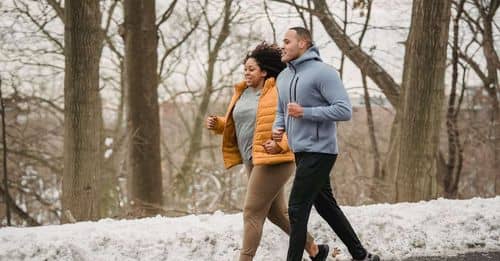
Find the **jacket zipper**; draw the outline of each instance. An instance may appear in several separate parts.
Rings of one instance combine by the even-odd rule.
[[[294,102],[297,102],[297,84],[299,79],[298,75],[297,77],[294,85]]]
[[[296,102],[291,98],[293,98],[292,93],[293,84],[297,73],[296,74],[296,69],[291,63],[290,66],[293,69],[294,73],[294,74],[291,81],[290,80],[289,91],[289,103],[292,102]],[[286,129],[288,134],[291,134],[291,121],[294,119],[288,115],[288,112],[287,114],[287,119],[288,117],[287,123],[287,127]],[[285,109],[288,110],[288,108]],[[296,95],[296,93],[294,94]],[[296,96],[294,97],[296,98]]]

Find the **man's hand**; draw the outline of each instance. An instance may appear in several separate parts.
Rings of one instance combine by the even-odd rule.
[[[288,115],[295,118],[300,118],[303,116],[304,112],[304,110],[302,106],[296,103],[289,103],[288,106]]]
[[[281,152],[282,152],[282,150],[277,144],[274,140],[268,140],[262,144],[265,150],[268,154],[277,154]]]
[[[281,142],[284,132],[284,128],[275,128],[277,129],[273,129],[272,134],[272,139],[277,142]]]
[[[217,117],[215,116],[211,116],[207,117],[206,121],[206,125],[207,129],[212,130],[215,128],[217,120]]]

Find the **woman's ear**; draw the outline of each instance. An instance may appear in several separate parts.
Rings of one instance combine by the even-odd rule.
[[[264,78],[266,78],[268,74],[266,70],[262,70],[261,72],[261,76]]]

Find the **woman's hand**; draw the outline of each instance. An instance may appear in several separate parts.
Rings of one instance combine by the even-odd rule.
[[[268,140],[262,144],[265,150],[268,154],[277,154],[282,152],[282,150],[274,140]]]
[[[217,116],[216,116],[210,115],[212,116],[207,117],[206,122],[206,128],[210,130],[211,130],[215,129],[217,121]]]

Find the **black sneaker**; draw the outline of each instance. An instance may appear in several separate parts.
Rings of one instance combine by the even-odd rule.
[[[366,257],[362,259],[353,259],[353,261],[380,261],[380,259],[378,255],[370,254],[372,253],[367,253]]]
[[[326,260],[328,256],[329,250],[329,246],[325,244],[326,245],[318,245],[318,252],[316,256],[314,257],[310,257],[312,261],[326,261]]]

